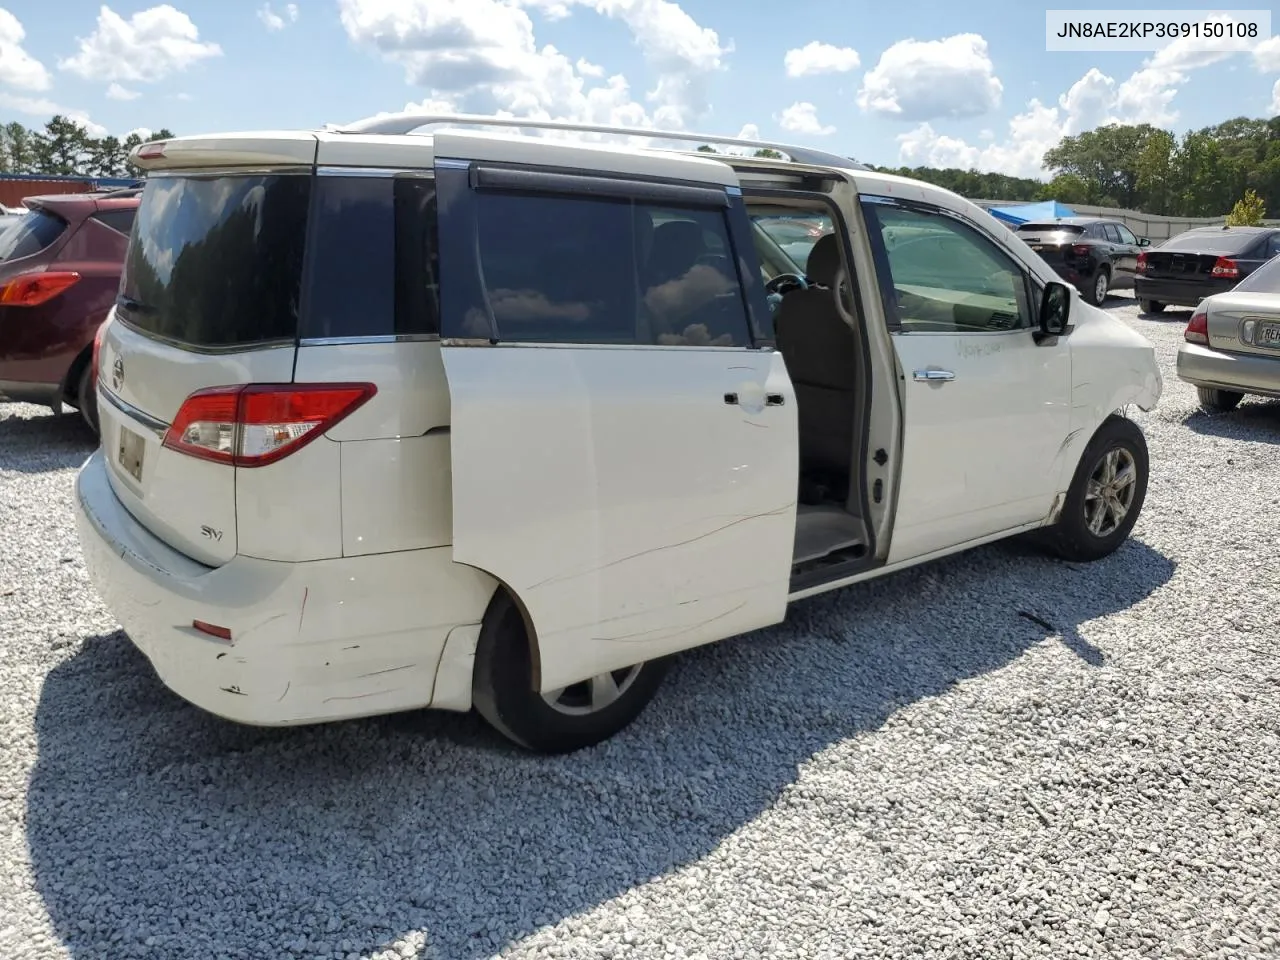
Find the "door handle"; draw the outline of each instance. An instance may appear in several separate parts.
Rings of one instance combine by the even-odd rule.
[[[954,372],[946,370],[936,369],[927,369],[925,370],[916,370],[913,374],[913,380],[920,382],[945,382],[954,380],[955,376]]]

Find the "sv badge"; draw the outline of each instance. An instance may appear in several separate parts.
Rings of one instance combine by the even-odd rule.
[[[202,524],[201,528],[201,532],[204,537],[215,541],[221,541],[223,534],[223,532]]]

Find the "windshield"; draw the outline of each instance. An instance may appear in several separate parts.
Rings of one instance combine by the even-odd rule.
[[[304,175],[235,175],[231,176],[156,178],[147,183],[138,209],[123,273],[119,305],[123,319],[134,327],[171,341],[204,347],[220,348],[296,338],[304,246],[311,178]]]
[[[1280,294],[1280,256],[1275,256],[1268,261],[1235,286],[1234,291],[1239,292],[1252,292],[1274,294]]]
[[[50,246],[60,236],[67,225],[66,221],[44,210],[33,210],[7,225],[0,232],[0,261],[16,260],[36,254]]]
[[[1244,233],[1187,231],[1168,240],[1160,246],[1160,250],[1193,252],[1220,255],[1237,255],[1250,248],[1257,242],[1258,234],[1252,232]]]
[[[834,230],[829,216],[820,213],[806,214],[801,215],[785,214],[753,216],[758,224],[792,261],[803,269],[809,254],[818,239]]]

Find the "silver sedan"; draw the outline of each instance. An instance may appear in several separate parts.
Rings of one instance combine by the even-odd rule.
[[[1225,411],[1234,409],[1247,394],[1280,397],[1280,256],[1276,256],[1256,270],[1229,292],[1213,295],[1200,302],[1188,323],[1177,357],[1177,374],[1179,378],[1196,386],[1202,406],[1208,410]]]

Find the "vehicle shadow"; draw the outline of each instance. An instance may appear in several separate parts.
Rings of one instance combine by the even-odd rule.
[[[38,759],[26,796],[25,824],[36,883],[57,933],[74,957],[186,957],[363,954],[420,932],[427,940],[423,956],[476,959],[704,856],[772,805],[806,759],[834,744],[875,731],[898,709],[1008,664],[1056,634],[1091,664],[1105,656],[1082,637],[1089,621],[1131,607],[1169,581],[1175,565],[1139,541],[1130,541],[1108,560],[1077,568],[1017,548],[991,547],[794,605],[785,624],[688,653],[672,671],[665,689],[632,728],[597,748],[566,757],[540,758],[511,748],[474,717],[429,712],[295,729],[252,729],[217,720],[170,695],[123,634],[90,638],[45,679],[36,717]]]
[[[0,470],[22,473],[42,473],[81,466],[97,445],[97,441],[78,412],[54,414],[46,409],[42,415],[26,416],[14,414],[8,404],[0,404]]]
[[[1280,400],[1248,397],[1236,410],[1224,413],[1210,413],[1202,409],[1197,409],[1184,418],[1184,424],[1197,433],[1233,440],[1243,440],[1271,444],[1280,444]]]

